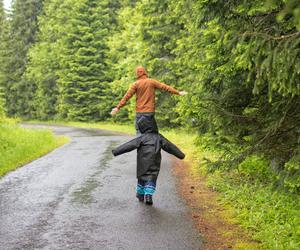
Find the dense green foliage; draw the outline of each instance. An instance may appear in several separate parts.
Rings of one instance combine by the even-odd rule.
[[[219,158],[208,165],[208,169],[231,173],[238,172],[248,183],[252,179],[287,195],[299,195],[300,188],[300,0],[234,0],[223,1],[191,0],[129,0],[125,1],[89,0],[53,0],[43,1],[15,0],[12,13],[5,16],[0,9],[1,20],[0,55],[0,84],[5,94],[5,103],[9,116],[19,116],[23,118],[48,120],[59,119],[78,121],[95,121],[106,120],[110,117],[109,112],[118,102],[131,83],[135,81],[134,70],[137,65],[145,65],[150,76],[189,93],[186,97],[179,98],[168,93],[157,93],[157,119],[160,127],[188,127],[197,133],[201,147],[215,151]],[[134,101],[121,109],[113,120],[124,121],[132,120],[134,113]]]
[[[5,13],[4,9],[3,0],[1,0],[0,3],[0,28],[1,26],[0,31],[2,35],[3,27],[4,27]]]
[[[139,1],[134,7],[128,6],[119,11],[119,31],[112,38],[109,44],[115,73],[114,90],[119,99],[127,87],[127,83],[133,81],[133,70],[136,64],[145,64],[151,75],[176,87],[188,90],[191,95],[180,100],[171,98],[168,94],[159,94],[158,101],[157,116],[160,126],[180,125],[196,127],[200,134],[210,135],[207,146],[214,145],[224,152],[219,165],[226,166],[234,166],[252,154],[262,154],[272,162],[271,166],[277,173],[277,184],[285,187],[292,192],[299,192],[299,135],[300,119],[298,110],[300,106],[299,92],[300,88],[299,65],[299,2],[293,0],[285,2],[279,1],[253,1],[249,3],[242,1],[227,1],[225,5],[223,1]],[[118,118],[126,117],[125,109],[132,115],[134,106],[127,106],[120,114]]]
[[[2,45],[1,45],[3,40],[2,40],[4,32],[5,18],[5,14],[4,10],[3,1],[1,0],[0,3],[0,57],[1,59],[4,51],[4,49]],[[0,123],[2,122],[5,116],[4,103],[4,95],[3,90],[0,85]],[[0,67],[1,69],[1,64],[0,63]],[[1,70],[0,71],[1,73]]]
[[[4,103],[4,99],[3,94],[1,88],[0,90],[0,123],[4,120],[5,116]]]
[[[62,118],[83,120],[87,120],[103,118],[101,113],[110,107],[105,107],[104,95],[109,96],[109,93],[105,93],[107,79],[106,74],[105,50],[106,50],[105,40],[108,33],[108,21],[107,6],[98,4],[100,3],[96,0],[79,2],[73,5],[69,14],[70,19],[67,23],[68,35],[63,38],[63,43],[67,45],[62,49],[60,64],[62,68],[58,70],[59,82],[58,80],[60,94],[59,99],[58,112]]]
[[[8,24],[9,28],[3,38],[4,44],[0,45],[5,47],[5,53],[1,59],[1,84],[4,88],[6,99],[6,104],[8,115],[15,116],[30,117],[30,102],[33,97],[34,87],[25,79],[24,74],[27,62],[27,54],[30,47],[35,41],[36,34],[37,28],[38,30],[37,18],[42,8],[43,0],[17,0],[13,2],[11,15],[8,16],[9,20]]]
[[[65,20],[70,12],[71,4],[67,1],[47,1],[44,6],[42,14],[39,18],[39,32],[37,38],[37,42],[32,47],[29,52],[29,62],[26,71],[26,77],[34,87],[34,96],[31,103],[31,117],[39,117],[39,119],[53,119],[57,112],[58,87],[57,84],[58,76],[57,72],[59,68],[60,47],[62,43],[62,38],[66,29],[65,25]]]
[[[64,2],[55,0],[45,2],[44,13],[39,17],[40,27],[38,41],[29,52],[30,60],[27,69],[27,76],[35,87],[36,94],[33,101],[32,114],[31,118],[48,119],[52,119],[55,117],[71,120],[102,120],[108,116],[112,101],[111,91],[108,84],[113,78],[109,68],[107,40],[114,30],[114,10],[118,8],[118,5],[112,1],[94,1],[92,0],[79,2],[70,0]]]
[[[273,169],[280,172],[287,169],[284,162],[294,161],[298,157],[300,133],[299,129],[300,119],[298,110],[300,106],[299,89],[300,74],[299,53],[300,33],[296,26],[296,16],[286,15],[281,22],[280,18],[288,7],[281,1],[252,1],[248,3],[241,1],[209,1],[199,1],[183,5],[176,3],[177,11],[186,10],[182,22],[186,24],[188,35],[178,40],[177,61],[188,68],[187,76],[193,75],[196,80],[191,83],[191,92],[193,96],[182,105],[181,109],[186,118],[194,117],[194,121],[201,131],[213,135],[213,144],[218,145],[224,152],[222,158],[223,164],[227,156],[236,158],[235,163],[243,161],[247,156],[253,153],[262,154],[271,161]],[[233,146],[237,146],[244,152],[238,153]],[[298,176],[294,176],[296,186]],[[299,191],[299,186],[293,190]]]

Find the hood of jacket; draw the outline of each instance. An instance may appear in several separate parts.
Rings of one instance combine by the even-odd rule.
[[[153,116],[149,116],[143,115],[137,120],[137,125],[142,134],[147,133],[158,133],[158,129],[157,124],[154,117]]]
[[[141,66],[138,66],[136,69],[136,79],[140,79],[144,77],[148,77],[147,72],[145,68]]]

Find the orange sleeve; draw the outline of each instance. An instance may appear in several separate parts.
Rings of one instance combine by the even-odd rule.
[[[166,84],[160,82],[156,80],[153,80],[153,85],[154,83],[155,88],[162,89],[171,93],[179,95],[179,91],[172,87]]]
[[[136,93],[136,83],[134,83],[128,90],[124,96],[116,107],[119,109],[124,106],[129,99]]]

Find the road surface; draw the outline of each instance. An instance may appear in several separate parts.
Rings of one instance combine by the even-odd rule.
[[[199,235],[188,215],[188,209],[176,192],[175,180],[171,173],[171,167],[170,155],[163,154],[162,169],[158,180],[157,191],[154,197],[154,203],[152,207],[139,203],[135,197],[135,191],[136,151],[116,157],[111,154],[112,148],[132,138],[112,132],[98,130],[59,126],[46,126],[59,135],[65,135],[71,138],[71,142],[13,172],[0,179],[0,250],[21,249],[49,249],[53,250],[78,249],[165,249],[179,250],[188,249],[201,249],[202,243]],[[40,125],[24,125],[34,127],[45,127]]]

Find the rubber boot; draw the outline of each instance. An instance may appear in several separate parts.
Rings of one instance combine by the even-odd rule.
[[[145,196],[145,201],[146,205],[152,205],[153,204],[152,195],[148,194],[146,195]]]
[[[136,193],[136,198],[140,201],[138,202],[143,202],[144,200],[144,195]]]

